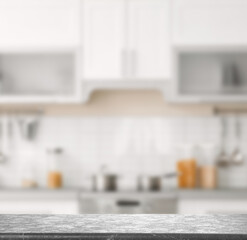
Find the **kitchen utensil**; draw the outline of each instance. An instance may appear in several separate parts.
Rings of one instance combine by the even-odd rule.
[[[97,175],[93,176],[93,190],[100,191],[117,191],[118,187],[118,176],[115,174],[105,174],[103,175]]]
[[[3,115],[1,119],[1,142],[0,159],[0,163],[2,163],[6,162],[8,158],[9,148],[9,143],[8,145],[9,137],[9,120],[7,115]]]
[[[142,176],[138,176],[137,181],[138,191],[158,191],[162,190],[163,186],[163,179],[171,179],[180,176],[180,173],[178,172],[170,172],[160,175]]]
[[[104,179],[105,191],[116,191],[117,189],[117,182],[118,176],[114,174],[108,174],[104,176]]]
[[[19,117],[18,122],[21,134],[21,135],[23,138],[23,139],[31,141],[32,139],[33,141],[37,134],[37,131],[40,118],[39,115],[35,115],[31,116],[25,116]]]
[[[118,188],[118,176],[117,174],[109,173],[106,165],[102,165],[98,174],[93,177],[93,189],[97,190],[98,191],[116,191]]]
[[[5,163],[7,161],[7,157],[1,152],[0,153],[0,163]]]
[[[217,158],[216,161],[217,165],[220,167],[227,167],[229,164],[229,158],[226,153],[225,148],[225,144],[227,135],[226,130],[226,119],[223,117],[222,116],[221,123],[222,127],[221,142],[221,149],[220,153]]]
[[[160,191],[162,187],[162,180],[160,176],[153,176],[149,178],[149,190],[152,191]]]
[[[244,160],[244,156],[240,149],[241,139],[241,126],[239,117],[236,117],[235,124],[236,143],[236,147],[231,156],[230,161],[232,164],[237,165],[243,164]]]
[[[7,161],[7,157],[1,150],[0,152],[0,163],[5,163]]]
[[[224,64],[224,68],[223,85],[223,89],[227,92],[231,92],[240,89],[242,86],[242,80],[239,74],[239,71],[236,64],[233,61],[232,63],[228,63]]]
[[[177,177],[181,175],[181,173],[177,172],[173,172],[169,173],[164,174],[164,176],[162,177],[169,179],[167,178],[172,178]]]

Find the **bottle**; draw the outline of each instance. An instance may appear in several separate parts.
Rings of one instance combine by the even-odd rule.
[[[54,148],[56,149],[52,149],[48,150],[48,175],[47,182],[48,188],[54,189],[63,187],[62,186],[62,174],[60,169],[61,159],[62,153],[63,155],[63,150],[60,148]]]
[[[37,163],[35,160],[35,155],[37,158],[37,153],[35,150],[35,145],[30,141],[22,141],[20,150],[21,149],[19,153],[19,156],[21,164],[20,163],[21,167],[20,169],[21,171],[21,187],[26,188],[32,188],[37,187],[36,175],[37,171]]]

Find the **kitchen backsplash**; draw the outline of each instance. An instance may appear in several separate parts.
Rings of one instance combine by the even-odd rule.
[[[6,162],[0,164],[0,186],[5,187],[19,187],[21,184],[21,180],[25,172],[32,171],[40,187],[46,187],[47,159],[47,149],[58,147],[64,148],[63,158],[61,161],[61,166],[64,176],[64,187],[79,187],[87,189],[91,189],[91,176],[98,173],[101,166],[106,165],[109,171],[119,174],[123,182],[122,189],[130,189],[136,176],[143,173],[152,174],[161,174],[175,171],[175,164],[177,159],[182,156],[182,152],[179,147],[186,145],[201,146],[209,145],[219,147],[221,136],[221,120],[217,117],[78,117],[60,117],[43,116],[38,131],[37,138],[31,144],[35,151],[35,155],[33,159],[28,159],[22,154],[26,146],[20,138],[19,131],[14,119],[11,119],[12,125],[9,142],[8,158]],[[220,186],[225,187],[247,187],[247,158],[245,164],[220,170],[219,179]],[[234,117],[228,117],[228,133],[227,142],[228,150],[231,152],[235,145],[234,132]],[[247,117],[244,116],[240,118],[242,125],[242,150],[247,154]],[[166,187],[172,187],[176,185],[176,180],[170,180],[165,183]]]

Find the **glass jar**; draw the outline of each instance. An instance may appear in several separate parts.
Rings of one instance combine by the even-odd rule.
[[[201,150],[201,164],[199,168],[199,177],[200,187],[206,189],[213,189],[217,187],[217,170],[215,160],[217,156],[216,146],[215,146],[212,144],[204,144],[200,146]]]
[[[38,152],[34,143],[30,141],[21,141],[19,150],[18,152],[20,164],[20,165],[21,187],[26,188],[32,188],[37,187],[37,166],[38,168],[37,161],[36,162]]]
[[[180,159],[177,163],[178,181],[178,187],[181,188],[194,188],[196,187],[197,179],[197,161],[195,157],[194,156],[194,146],[189,144],[181,147],[181,152],[182,154]]]
[[[48,188],[52,188],[53,189],[62,187],[62,173],[60,167],[63,150],[60,148],[56,148],[54,149],[50,149],[47,151],[48,155],[48,173],[47,184]]]

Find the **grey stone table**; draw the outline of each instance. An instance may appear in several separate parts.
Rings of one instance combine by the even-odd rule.
[[[247,239],[247,215],[201,215],[197,216],[193,215],[0,215],[0,239],[77,239],[149,239],[178,239],[182,240],[197,239],[235,239]]]

